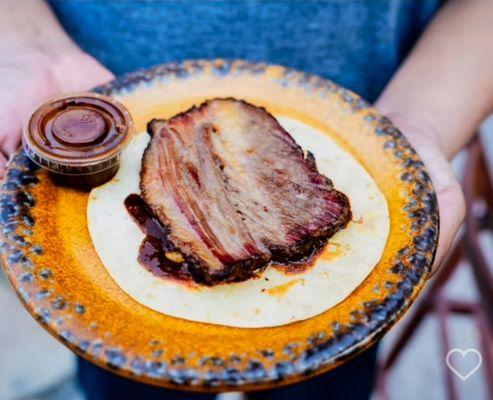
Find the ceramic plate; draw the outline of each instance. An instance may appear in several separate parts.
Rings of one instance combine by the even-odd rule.
[[[187,62],[162,66],[125,75],[95,90],[115,97],[126,105],[133,116],[138,131],[144,130],[147,122],[154,117],[169,117],[209,98],[234,96],[267,108],[272,113],[290,116],[327,132],[366,168],[386,198],[390,216],[390,232],[382,257],[370,274],[344,301],[314,318],[275,328],[245,329],[191,322],[157,313],[136,302],[122,291],[109,276],[94,250],[86,223],[87,192],[56,186],[45,172],[36,168],[21,151],[10,161],[0,194],[1,256],[6,274],[28,311],[51,333],[77,354],[100,366],[127,377],[155,385],[200,391],[251,390],[292,383],[335,368],[374,343],[390,328],[412,303],[424,285],[434,257],[438,235],[438,210],[434,190],[424,166],[406,140],[391,123],[357,95],[327,80],[281,67],[237,61],[216,60]]]

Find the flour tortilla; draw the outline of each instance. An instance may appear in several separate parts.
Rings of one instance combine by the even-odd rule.
[[[331,179],[337,189],[349,196],[354,220],[344,229],[332,237],[313,267],[302,273],[288,275],[270,266],[257,278],[243,282],[209,287],[191,287],[181,283],[156,277],[137,262],[138,251],[144,236],[125,209],[124,200],[130,193],[139,193],[139,177],[142,155],[150,138],[146,132],[137,134],[123,154],[119,171],[111,181],[92,190],[89,197],[87,213],[88,226],[96,251],[108,272],[120,287],[124,291],[139,303],[164,314],[188,320],[237,327],[254,328],[278,326],[313,317],[338,304],[357,288],[378,262],[383,252],[389,232],[389,217],[386,199],[363,167],[347,152],[326,134],[300,121],[284,116],[275,116],[281,124],[303,148],[314,154],[319,171]]]

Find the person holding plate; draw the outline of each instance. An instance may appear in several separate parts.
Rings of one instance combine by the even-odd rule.
[[[437,192],[440,212],[440,235],[435,270],[444,259],[464,216],[464,201],[460,187],[448,162],[469,141],[479,124],[493,108],[493,24],[493,2],[486,0],[434,0],[415,2],[404,0],[374,1],[233,1],[208,2],[190,1],[123,2],[117,1],[5,0],[0,3],[0,159],[2,171],[6,162],[19,146],[23,121],[37,104],[48,97],[67,92],[86,90],[112,80],[116,75],[160,63],[189,59],[236,58],[284,65],[329,78],[353,90],[372,102],[399,127],[425,162]],[[367,399],[371,395],[376,361],[376,349],[372,348],[348,363],[330,373],[290,387],[249,394],[252,399],[329,398]],[[214,398],[214,396],[163,390],[127,381],[80,360],[79,373],[81,385],[88,399]]]

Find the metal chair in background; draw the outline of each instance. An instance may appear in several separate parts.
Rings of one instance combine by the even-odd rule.
[[[429,287],[412,311],[410,317],[385,356],[380,360],[376,384],[376,395],[379,400],[389,400],[387,385],[388,377],[402,352],[426,316],[432,313],[437,317],[439,325],[439,338],[444,361],[450,349],[450,332],[446,321],[453,313],[467,316],[474,321],[480,340],[480,350],[482,355],[486,390],[489,399],[493,400],[493,256],[488,257],[482,238],[489,231],[493,237],[493,137],[483,132],[479,134],[470,145],[462,181],[467,205],[467,213],[464,228],[449,256],[437,274],[429,284]],[[463,261],[472,269],[481,300],[477,302],[460,300],[448,298],[444,293],[444,288],[456,269]],[[451,370],[444,366],[443,371],[445,378],[447,395],[450,400],[457,400],[456,379]],[[493,254],[493,247],[488,250]]]

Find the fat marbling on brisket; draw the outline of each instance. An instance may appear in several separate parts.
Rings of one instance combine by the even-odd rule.
[[[349,199],[344,194],[334,189],[332,181],[318,172],[313,155],[304,151],[267,110],[230,98],[210,100],[168,120],[152,120],[147,127],[152,137],[143,157],[140,185],[143,199],[154,214],[170,230],[169,239],[185,255],[190,273],[195,281],[210,285],[247,279],[273,261],[283,262],[298,261],[312,254],[314,249],[347,225],[351,218]]]

